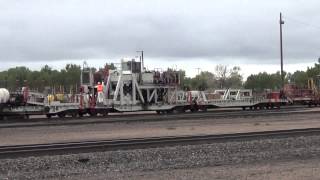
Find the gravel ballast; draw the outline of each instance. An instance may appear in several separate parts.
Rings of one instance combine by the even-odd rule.
[[[65,178],[78,179],[142,179],[144,173],[149,173],[171,170],[180,170],[204,168],[208,167],[231,166],[247,165],[257,163],[267,163],[281,161],[304,160],[320,158],[320,136],[310,136],[306,137],[294,137],[278,139],[268,139],[239,142],[216,143],[210,144],[182,146],[159,148],[102,152],[79,154],[22,158],[16,159],[0,159],[0,179],[61,179]],[[133,175],[138,172],[139,177],[133,177]],[[193,174],[189,174],[191,178]],[[162,179],[159,175],[158,179]]]

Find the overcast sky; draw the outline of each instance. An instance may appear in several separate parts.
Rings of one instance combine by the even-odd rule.
[[[121,57],[137,57],[136,50],[144,50],[146,64],[150,69],[158,67],[174,67],[186,69],[189,76],[194,76],[197,72],[196,68],[213,71],[216,64],[224,64],[231,67],[238,64],[242,69],[244,76],[261,71],[274,72],[280,69],[279,62],[279,11],[283,13],[285,23],[283,28],[285,69],[291,72],[298,69],[302,70],[316,62],[320,54],[319,48],[320,44],[320,15],[319,11],[320,1],[316,0],[223,0],[112,0],[78,1],[74,0],[64,1],[44,0],[32,1],[0,0],[0,54],[1,70],[12,67],[25,65],[32,69],[38,69],[45,64],[59,69],[69,62],[80,64],[84,60],[96,67],[102,66],[106,62],[118,62]]]

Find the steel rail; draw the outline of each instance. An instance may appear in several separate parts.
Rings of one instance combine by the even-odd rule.
[[[110,115],[104,116],[93,116],[73,117],[62,117],[42,118],[31,118],[27,119],[12,117],[6,120],[0,120],[0,124],[3,123],[7,123],[14,122],[12,123],[19,122],[31,122],[52,121],[65,121],[63,120],[70,121],[82,119],[89,119],[110,118],[125,118],[134,116],[136,117],[140,117],[161,116],[167,116],[177,115],[176,113],[163,114],[157,115],[154,110],[154,113],[146,113],[149,111],[140,111],[145,113],[134,114],[130,111],[129,114],[124,114],[120,112],[114,112]],[[266,111],[282,111],[300,109],[309,109],[311,108],[304,105],[296,105],[294,106],[290,106],[282,107],[279,109],[276,108],[272,109],[257,110],[251,109],[243,110],[240,108],[232,108],[218,109],[220,108],[215,109],[211,109],[207,111],[203,112],[204,111],[194,112],[190,112],[178,113],[178,115],[184,114],[195,114],[216,113],[224,113],[241,112],[245,112]]]
[[[301,109],[281,110],[277,110],[259,111],[245,111],[223,112],[218,113],[214,112],[194,113],[171,114],[163,115],[134,116],[132,114],[131,117],[127,116],[123,117],[119,116],[120,117],[107,117],[109,118],[102,117],[93,119],[89,118],[84,118],[70,121],[66,120],[48,121],[33,122],[13,123],[0,123],[0,128],[14,128],[29,127],[52,126],[78,125],[95,124],[118,123],[126,123],[145,122],[168,121],[188,120],[197,119],[204,119],[208,118],[212,119],[231,118],[239,118],[267,116],[278,116],[290,114],[311,114],[320,113],[320,111],[302,111]]]
[[[118,150],[139,149],[160,147],[184,145],[204,144],[237,141],[245,141],[261,139],[283,138],[301,136],[320,135],[320,128],[309,128],[305,129],[292,129],[288,130],[266,131],[257,132],[237,133],[228,134],[206,135],[178,136],[156,137],[143,138],[121,139],[91,141],[73,142],[60,143],[42,144],[24,145],[6,146],[0,146],[0,159],[34,156],[69,154],[92,152],[96,152]]]

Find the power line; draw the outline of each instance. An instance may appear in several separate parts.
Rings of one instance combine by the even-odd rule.
[[[299,24],[305,26],[312,27],[314,29],[320,30],[320,26],[317,26],[307,22],[300,20],[298,20],[298,19],[286,16],[282,16],[283,19],[287,21],[285,22],[289,22],[289,23],[286,24],[290,24],[290,22],[294,22],[297,24]],[[300,36],[307,37],[309,38],[304,38],[304,42],[306,42],[310,41],[310,37],[312,39],[313,37],[314,36],[308,33],[300,33],[295,35],[296,36]],[[316,52],[319,50],[314,46],[309,46],[308,48],[309,50],[313,49],[314,52]],[[288,46],[290,46],[289,44]]]
[[[296,23],[304,25],[315,28],[315,29],[319,29],[320,31],[320,26],[317,26],[303,21],[293,18],[285,16],[284,17],[285,19],[291,21],[289,20],[296,22]]]

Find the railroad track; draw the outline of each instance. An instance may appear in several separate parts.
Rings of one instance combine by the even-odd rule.
[[[18,122],[0,123],[0,128],[11,128],[28,127],[51,126],[76,125],[96,124],[115,123],[125,123],[144,122],[167,121],[171,121],[199,119],[205,119],[209,118],[211,119],[232,118],[247,117],[270,116],[276,116],[290,114],[301,114],[320,113],[320,111],[302,111],[304,110],[308,110],[311,108],[305,108],[301,109],[301,108],[281,109],[277,109],[261,111],[241,111],[239,110],[235,111],[219,112],[211,111],[199,113],[188,113],[178,114],[156,115],[150,115],[152,114],[144,115],[130,115],[120,116],[112,117],[114,116],[95,118],[85,118],[69,120],[64,120],[59,119],[55,120],[52,119],[44,121],[28,122]]]
[[[47,118],[32,118],[32,116],[28,119],[27,119],[12,117],[6,120],[0,120],[0,124],[3,123],[7,123],[14,122],[12,123],[21,122],[32,122],[53,121],[70,121],[89,118],[91,119],[108,118],[125,118],[134,116],[137,117],[143,117],[158,116],[162,116],[177,115],[173,113],[169,114],[165,114],[159,115],[152,111],[146,111],[138,114],[134,113],[136,112],[126,113],[114,113],[105,117],[101,116],[86,116],[79,118],[81,117],[53,117],[49,119]],[[212,109],[205,112],[202,111],[198,112],[187,112],[181,114],[188,114],[217,113],[248,112],[255,112],[260,111],[258,112],[267,111],[281,111],[294,110],[309,109],[311,108],[304,105],[295,105],[293,106],[284,106],[279,109],[258,110],[250,110],[248,109],[244,111],[242,109],[238,108]]]
[[[93,141],[73,142],[61,143],[41,144],[27,145],[5,146],[0,146],[0,159],[34,156],[69,154],[91,152],[134,149],[150,148],[171,146],[186,145],[202,144],[222,142],[239,141],[244,141],[261,139],[281,138],[303,136],[320,135],[320,128],[309,128],[307,129],[293,129],[289,130],[267,131],[260,132],[238,133],[230,134],[208,135],[184,136],[155,137],[145,138],[126,139],[106,140]]]

